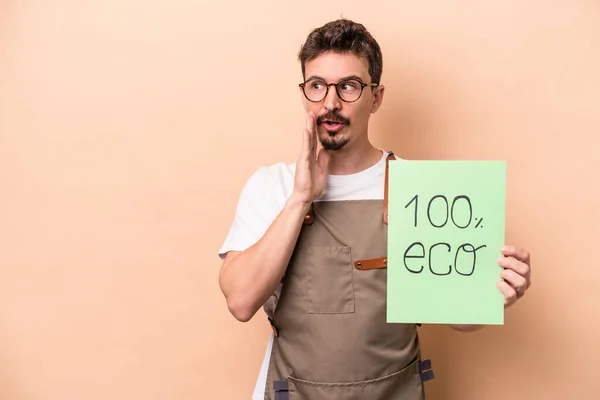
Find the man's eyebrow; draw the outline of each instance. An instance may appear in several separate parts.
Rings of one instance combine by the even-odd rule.
[[[351,75],[342,78],[337,81],[339,82],[353,79],[363,82],[363,79],[360,77],[356,75]],[[322,77],[314,75],[312,75],[306,79],[306,81],[315,80],[319,80],[326,81],[326,79]]]
[[[352,76],[348,76],[340,80],[357,80],[363,82],[363,79],[360,77],[356,75],[350,75]]]
[[[313,75],[309,77],[305,80],[307,81],[314,80],[320,80],[325,81],[325,79],[319,76]]]

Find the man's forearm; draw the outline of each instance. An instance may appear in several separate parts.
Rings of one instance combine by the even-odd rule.
[[[230,311],[240,321],[248,322],[274,291],[284,275],[294,249],[305,217],[310,205],[290,197],[281,212],[258,242],[245,251],[228,255],[223,265],[219,279],[222,291],[225,296]]]

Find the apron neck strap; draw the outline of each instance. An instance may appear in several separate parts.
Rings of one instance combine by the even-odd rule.
[[[384,204],[383,219],[385,224],[388,224],[388,193],[389,171],[389,161],[391,160],[395,160],[395,156],[393,152],[389,152],[389,154],[386,159],[385,179],[384,192]]]

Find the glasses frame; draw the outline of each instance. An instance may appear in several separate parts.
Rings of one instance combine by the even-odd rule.
[[[321,99],[316,101],[310,99],[307,95],[305,91],[306,84],[311,81],[318,81],[321,79],[311,79],[303,82],[298,85],[301,87],[304,95],[307,100],[313,103],[318,103],[324,100],[327,96],[329,92],[330,87],[334,86],[336,90],[336,93],[339,99],[346,103],[353,103],[359,100],[362,96],[365,87],[370,86],[368,87],[374,88],[379,86],[379,83],[365,83],[355,78],[351,78],[342,80],[336,83],[324,83],[326,86],[326,90],[324,95]],[[358,96],[355,100],[349,101],[343,99],[340,93],[339,85],[350,81],[356,81],[360,83],[361,88],[360,92]]]

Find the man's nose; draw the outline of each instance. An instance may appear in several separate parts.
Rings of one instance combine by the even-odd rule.
[[[342,104],[341,105],[341,100],[338,95],[335,86],[331,85],[329,88],[327,95],[324,100],[324,107],[328,110],[337,110],[341,108]]]

